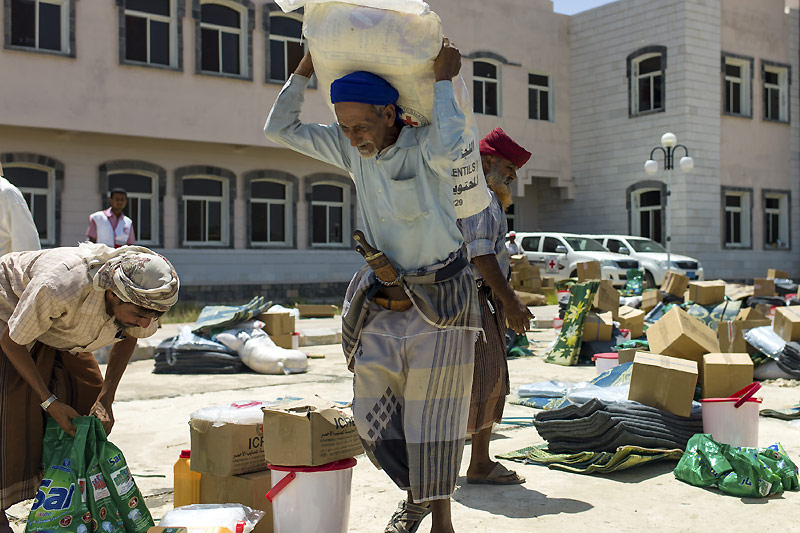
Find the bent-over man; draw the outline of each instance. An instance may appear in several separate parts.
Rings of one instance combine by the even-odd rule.
[[[112,405],[118,385],[139,338],[149,337],[157,330],[158,317],[178,301],[179,280],[171,264],[163,257],[145,248],[127,246],[115,250],[100,244],[83,243],[77,247],[11,253],[0,258],[0,531],[11,531],[4,511],[11,505],[34,497],[41,479],[42,443],[47,415],[54,418],[63,430],[74,435],[75,428],[71,421],[76,416],[95,415],[102,421],[106,432],[110,432],[114,423]],[[92,351],[113,344],[104,380]]]
[[[415,532],[424,516],[432,512],[432,532],[453,532],[450,504],[463,452],[471,386],[474,343],[480,324],[474,279],[462,254],[463,239],[458,229],[453,202],[451,170],[467,146],[464,139],[465,117],[456,104],[451,80],[460,70],[460,53],[446,42],[434,63],[436,79],[432,125],[418,128],[405,127],[398,121],[397,92],[386,80],[368,72],[356,72],[334,81],[330,91],[338,122],[331,125],[302,124],[299,119],[305,89],[313,72],[312,58],[307,54],[281,92],[264,127],[269,139],[349,172],[354,179],[366,242],[383,252],[397,272],[397,279],[377,281],[376,273],[366,268],[356,273],[347,291],[343,312],[343,348],[354,377],[354,415],[360,436],[369,455],[407,495],[384,530],[391,533]]]
[[[523,483],[525,479],[490,458],[489,445],[493,424],[501,422],[506,398],[510,391],[505,337],[506,323],[518,334],[524,334],[533,316],[509,285],[510,268],[509,255],[505,243],[507,224],[505,211],[512,203],[511,184],[516,178],[516,171],[527,162],[531,154],[512,140],[502,129],[496,128],[479,142],[482,165],[492,199],[490,205],[481,212],[458,221],[466,242],[467,251],[477,283],[485,339],[476,340],[472,392],[467,432],[472,435],[470,466],[467,471],[467,483],[504,485]]]

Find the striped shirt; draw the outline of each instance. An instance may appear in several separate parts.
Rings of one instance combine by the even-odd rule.
[[[33,252],[10,253],[0,258],[0,333],[8,329],[11,340],[20,345],[29,345],[36,341],[60,350],[75,352],[89,352],[117,342],[128,336],[143,338],[153,335],[158,327],[158,321],[154,319],[147,328],[121,328],[114,318],[106,313],[105,291],[94,289],[91,275],[84,259],[77,252],[77,248],[66,247]]]
[[[509,254],[505,245],[505,236],[507,232],[507,221],[505,212],[499,199],[494,192],[490,192],[492,200],[487,208],[480,212],[467,218],[460,219],[456,222],[464,237],[467,253],[467,258],[471,263],[475,257],[486,255],[495,255],[501,271],[507,279],[510,274],[510,263]],[[473,263],[471,267],[476,280],[482,279],[482,275]]]

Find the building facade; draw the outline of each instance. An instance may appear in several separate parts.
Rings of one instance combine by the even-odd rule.
[[[181,275],[185,299],[234,302],[259,293],[277,300],[341,298],[348,280],[364,261],[353,251],[350,233],[358,227],[356,193],[346,172],[269,143],[261,131],[269,108],[302,54],[302,12],[285,14],[271,1],[223,0],[4,0],[0,17],[4,46],[0,53],[0,158],[8,178],[22,189],[31,206],[44,246],[72,245],[84,239],[89,214],[105,206],[107,189],[121,185],[129,191],[129,210],[140,243],[160,251],[172,261]],[[431,0],[446,33],[464,54],[462,73],[472,91],[479,128],[483,133],[499,126],[535,154],[520,174],[510,223],[515,229],[656,234],[665,181],[646,177],[641,166],[663,131],[673,131],[695,159],[695,170],[687,176],[673,173],[671,206],[674,250],[698,256],[713,276],[753,277],[769,266],[800,272],[800,231],[792,231],[792,216],[797,220],[800,182],[798,83],[798,11],[785,12],[783,0],[765,0],[756,5],[746,0],[623,0],[571,17],[553,13],[550,0],[496,0],[489,15],[480,0]],[[302,120],[331,123],[333,118],[319,91],[310,88]]]

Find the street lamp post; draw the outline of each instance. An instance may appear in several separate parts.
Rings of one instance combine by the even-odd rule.
[[[686,154],[679,160],[679,166],[682,172],[687,173],[693,169],[694,164],[693,159],[689,156],[688,149],[683,144],[677,144],[677,139],[674,134],[669,132],[662,135],[661,140],[661,146],[654,147],[651,151],[649,159],[645,162],[644,167],[647,174],[652,175],[656,174],[658,170],[658,163],[653,158],[656,151],[660,150],[664,157],[664,166],[667,174],[666,187],[666,198],[664,204],[666,223],[667,263],[667,270],[671,269],[671,217],[669,211],[669,202],[671,195],[671,174],[674,164],[674,153],[678,148],[682,148]]]

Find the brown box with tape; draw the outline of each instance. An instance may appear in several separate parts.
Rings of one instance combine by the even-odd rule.
[[[768,273],[766,277],[768,279],[785,279],[789,277],[788,272],[780,270],[772,269],[768,269]]]
[[[681,298],[683,298],[689,285],[689,278],[681,274],[669,270],[662,285],[661,290],[666,293]]]
[[[238,503],[256,510],[264,511],[266,513],[253,529],[253,533],[273,533],[273,527],[272,506],[265,496],[271,487],[271,470],[232,476],[217,476],[205,473],[201,476],[200,485],[200,504],[219,504]]]
[[[756,278],[754,280],[753,291],[754,289],[753,295],[757,297],[760,296],[768,297],[772,297],[776,295],[774,279]]]
[[[581,262],[576,264],[577,273],[579,282],[602,279],[602,272],[601,263],[598,261],[589,261],[587,262]]]
[[[791,306],[789,307],[782,307],[776,308],[773,324],[773,330],[784,340],[788,342],[800,341],[800,306]]]
[[[745,353],[710,353],[703,356],[703,376],[701,382],[701,387],[703,398],[726,398],[753,382],[753,370],[754,366],[749,354]]]
[[[676,306],[669,310],[666,314],[646,331],[650,352],[695,361],[702,375],[702,357],[707,353],[716,353],[720,352],[717,334],[705,324],[682,309]]]
[[[582,338],[583,342],[589,342],[598,341],[607,342],[611,340],[613,329],[613,317],[610,312],[599,314],[590,311],[585,318],[583,334]]]
[[[687,417],[691,414],[693,399],[698,378],[698,366],[696,362],[647,352],[638,352],[635,356],[632,367],[630,386],[628,399],[634,401],[669,412],[678,416]]]
[[[627,329],[631,331],[631,339],[636,339],[642,337],[644,334],[644,319],[645,313],[641,310],[625,306],[619,308],[617,320],[619,323],[621,329]]]
[[[720,279],[715,281],[700,281],[690,282],[689,287],[689,300],[690,300],[702,306],[717,304],[725,301],[725,289],[726,283]]]
[[[290,334],[294,333],[295,329],[295,318],[288,312],[286,313],[263,313],[257,316],[258,320],[262,321],[265,325],[263,329],[272,337],[273,335]]]
[[[653,289],[651,290],[643,291],[642,298],[641,310],[648,312],[654,308],[657,304],[662,302],[663,297],[659,290]]]
[[[601,280],[592,305],[593,308],[603,312],[608,311],[612,312],[612,314],[615,318],[619,309],[620,299],[620,294],[613,286],[611,280]]]

